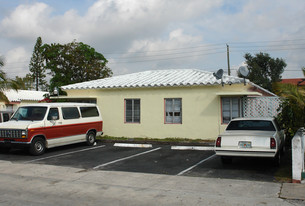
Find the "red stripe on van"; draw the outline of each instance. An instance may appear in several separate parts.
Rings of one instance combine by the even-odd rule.
[[[28,137],[29,141],[30,141],[32,137],[39,135],[43,135],[48,139],[71,136],[83,134],[86,134],[89,130],[93,129],[99,132],[102,131],[103,125],[103,121],[99,121],[97,122],[90,122],[74,124],[59,125],[47,127],[29,129],[28,132]]]
[[[97,131],[97,132],[101,132],[103,127],[103,121],[98,121],[96,122],[90,122],[74,124],[59,125],[46,127],[43,127],[28,129],[28,138],[24,139],[8,138],[0,138],[0,141],[4,141],[5,139],[9,139],[18,142],[30,142],[33,137],[38,135],[42,135],[49,139],[64,137],[77,135],[86,134],[88,131],[93,129]]]

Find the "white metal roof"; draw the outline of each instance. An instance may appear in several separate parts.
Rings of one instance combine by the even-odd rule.
[[[190,69],[176,69],[174,70],[154,70],[116,76],[108,78],[95,80],[63,86],[62,85],[62,89],[66,90],[75,89],[86,89],[109,88],[129,88],[152,87],[165,87],[184,86],[207,85],[217,85],[221,84],[221,80],[218,80],[214,77],[213,72],[209,72],[200,70]],[[223,80],[224,84],[237,84],[245,82],[242,78],[234,77],[233,76],[223,75]]]
[[[96,104],[92,103],[84,103],[68,102],[52,102],[48,103],[36,103],[23,105],[23,107],[31,107],[35,106],[44,107],[64,107],[81,106],[88,106],[86,107],[96,106]]]
[[[45,98],[44,95],[49,93],[47,92],[39,91],[21,90],[5,90],[4,93],[10,102],[19,102],[23,100],[34,101],[39,101],[44,99]]]

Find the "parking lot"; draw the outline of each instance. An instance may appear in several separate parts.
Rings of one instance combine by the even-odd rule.
[[[83,144],[77,144],[50,149],[44,154],[40,156],[31,156],[27,151],[14,149],[8,152],[0,152],[0,160],[10,161],[13,163],[27,163],[42,164],[73,167],[88,170],[120,171],[159,174],[176,175],[200,177],[205,177],[233,179],[264,181],[275,181],[275,175],[280,168],[274,167],[270,159],[234,159],[232,164],[222,164],[219,157],[216,157],[212,147],[201,147],[199,151],[198,148],[190,148],[174,149],[169,145],[153,145],[147,148],[127,147],[123,147],[117,146],[112,143],[106,143],[98,142],[95,146],[89,147]]]

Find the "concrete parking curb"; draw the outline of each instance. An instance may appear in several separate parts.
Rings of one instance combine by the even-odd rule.
[[[174,150],[196,150],[209,151],[213,151],[214,149],[214,147],[208,146],[171,146],[171,149]]]
[[[150,144],[141,144],[125,143],[115,143],[114,146],[117,147],[126,147],[141,148],[150,148],[153,146]]]
[[[190,146],[178,145],[174,145],[170,147],[172,148],[170,149],[175,150],[195,150],[208,151],[212,151],[214,150],[214,146]],[[151,144],[143,144],[125,143],[114,143],[113,147],[122,147],[139,148],[151,148],[154,146]]]

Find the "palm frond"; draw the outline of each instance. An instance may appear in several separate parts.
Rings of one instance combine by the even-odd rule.
[[[299,89],[296,85],[288,84],[283,84],[277,83],[275,86],[275,90],[277,94],[292,101],[296,102],[299,106],[304,107],[305,105],[305,98],[304,91]]]
[[[8,98],[6,96],[2,90],[0,90],[0,101],[9,102]]]

